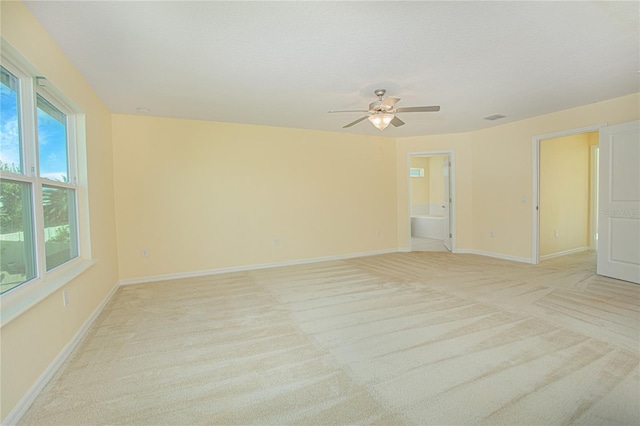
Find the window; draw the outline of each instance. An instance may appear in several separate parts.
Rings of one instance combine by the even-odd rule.
[[[19,294],[29,296],[16,303],[23,307],[33,303],[34,299],[46,296],[73,276],[70,270],[77,269],[83,257],[88,258],[86,248],[83,253],[82,240],[85,244],[89,239],[80,237],[88,231],[88,226],[82,226],[80,219],[87,214],[85,191],[78,176],[77,152],[78,126],[83,125],[84,116],[54,87],[34,71],[31,65],[15,54],[6,59],[3,51],[0,86],[0,293],[5,311],[8,298],[12,300]],[[66,276],[66,281],[56,278]]]
[[[32,204],[31,205],[32,196],[31,185],[24,182],[1,179],[0,184],[0,201],[1,205],[0,216],[1,235],[0,248],[2,257],[0,270],[1,278],[0,284],[3,293],[19,285],[32,279],[36,276],[35,263]]]
[[[0,88],[1,116],[0,114],[2,136],[0,140],[0,160],[9,167],[4,171],[11,171],[17,173],[22,173],[22,163],[20,121],[19,96],[19,79],[3,67],[1,67],[1,84]]]
[[[413,177],[424,177],[424,168],[410,168],[410,176]]]

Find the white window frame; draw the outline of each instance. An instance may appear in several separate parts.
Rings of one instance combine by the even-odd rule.
[[[35,156],[34,161],[38,166],[32,170],[36,183],[34,190],[34,206],[36,227],[36,265],[38,272],[38,276],[45,276],[47,273],[44,231],[43,186],[47,186],[74,190],[75,196],[76,223],[78,210],[77,197],[77,186],[78,178],[77,173],[76,152],[75,113],[46,88],[47,84],[40,78],[36,78],[36,95],[39,95],[65,115],[67,140],[67,183],[53,180],[45,177],[41,177],[39,171],[39,144],[36,127],[34,140],[37,148],[28,153]],[[79,238],[75,242],[78,247],[78,256],[71,259],[51,269],[50,272],[59,267],[80,257],[80,243]],[[32,106],[37,107],[37,99]]]
[[[2,66],[17,77],[20,81],[19,105],[21,117],[20,129],[22,141],[22,174],[0,171],[0,178],[31,184],[31,195],[33,228],[35,237],[35,265],[36,277],[0,295],[0,326],[5,325],[68,283],[90,267],[96,262],[91,255],[87,178],[85,116],[83,112],[59,90],[39,73],[34,67],[3,39],[2,44]],[[42,189],[44,185],[75,190],[78,254],[79,255],[47,271],[46,266],[44,221]],[[38,146],[36,112],[37,93],[66,115],[68,176],[68,182],[59,182],[39,176]]]

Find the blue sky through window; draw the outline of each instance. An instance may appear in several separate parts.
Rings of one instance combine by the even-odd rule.
[[[19,128],[18,105],[18,79],[3,68],[0,88],[0,161],[4,164],[13,169],[15,167],[17,172],[21,172],[20,133]]]
[[[45,99],[38,94],[37,102],[38,140],[40,176],[57,181],[68,181],[68,167],[66,116],[59,110]],[[0,90],[0,161],[3,165],[7,165],[12,171],[22,172],[19,111],[18,94],[19,80],[2,67]]]
[[[37,102],[38,140],[40,172],[40,176],[58,181],[67,181],[67,146],[66,123],[66,116],[42,97],[38,96]]]

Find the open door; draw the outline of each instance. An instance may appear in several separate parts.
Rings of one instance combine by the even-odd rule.
[[[444,246],[448,251],[452,251],[451,238],[451,194],[450,196],[451,188],[451,182],[450,174],[451,163],[448,155],[443,158],[443,171],[444,175],[443,184],[443,206],[444,210],[443,215],[444,216],[443,237]]]
[[[640,120],[600,129],[598,230],[597,273],[603,275],[640,284]]]

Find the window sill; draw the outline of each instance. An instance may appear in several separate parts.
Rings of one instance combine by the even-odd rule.
[[[99,261],[95,259],[76,259],[51,271],[44,277],[35,279],[0,296],[0,327],[3,327],[70,282],[87,270]]]

